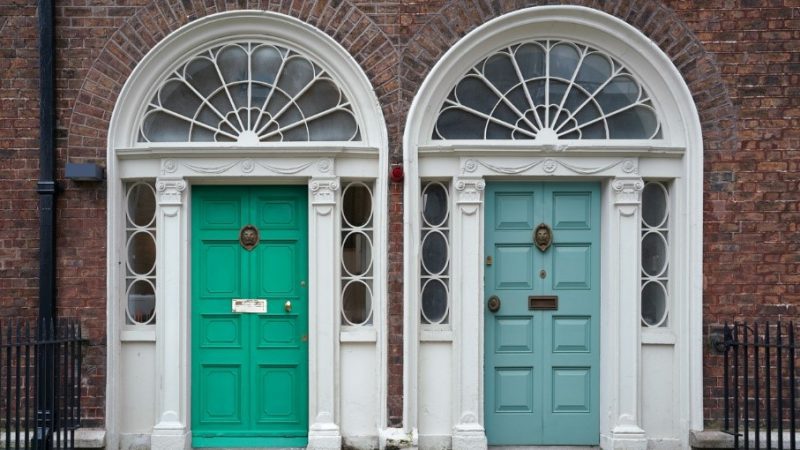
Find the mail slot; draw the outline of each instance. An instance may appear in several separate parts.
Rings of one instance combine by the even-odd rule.
[[[528,310],[558,310],[558,296],[528,296]]]

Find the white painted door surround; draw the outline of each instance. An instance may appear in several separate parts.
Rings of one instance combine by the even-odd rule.
[[[687,447],[689,429],[702,429],[701,307],[702,189],[702,141],[698,117],[689,90],[669,58],[639,31],[619,19],[589,8],[572,6],[547,6],[519,10],[488,22],[466,35],[440,59],[420,88],[411,107],[404,137],[405,165],[405,328],[404,421],[407,432],[418,436],[419,447],[486,448],[483,422],[483,264],[484,188],[487,180],[591,180],[601,182],[601,296],[600,439],[602,448]],[[442,103],[463,74],[488,55],[523,41],[564,40],[591,46],[619,61],[647,89],[661,124],[661,135],[651,139],[560,139],[550,131],[525,140],[431,139]],[[643,328],[640,317],[641,261],[641,193],[646,180],[666,180],[671,187],[671,242],[671,279],[670,323],[664,328]],[[444,325],[422,323],[420,290],[421,182],[437,180],[450,186],[450,322]],[[664,385],[677,393],[664,404],[653,404]],[[670,355],[665,366],[652,363],[654,355]],[[645,426],[660,421],[671,424],[662,428]]]
[[[322,31],[288,16],[262,11],[241,11],[211,15],[184,26],[156,45],[135,68],[120,94],[111,121],[108,144],[108,364],[106,416],[109,449],[149,441],[154,449],[190,448],[190,300],[190,192],[194,184],[307,184],[309,195],[309,448],[340,449],[343,435],[357,441],[377,445],[379,429],[386,423],[385,318],[386,191],[388,166],[388,143],[382,113],[369,81],[355,60],[337,43]],[[320,66],[339,87],[360,130],[360,138],[349,141],[259,142],[251,137],[230,143],[142,142],[138,135],[146,108],[163,79],[185,62],[185,57],[223,43],[264,41],[301,53]],[[372,321],[367,327],[342,326],[340,292],[341,186],[351,180],[360,180],[371,185],[374,233],[371,240],[373,256]],[[125,319],[124,236],[124,184],[143,179],[155,184],[157,194],[156,253],[156,325],[130,324]],[[374,387],[353,402],[343,401],[342,391],[354,392],[365,382]],[[342,421],[343,414],[366,418],[354,425]],[[346,353],[351,364],[343,368],[340,358]]]

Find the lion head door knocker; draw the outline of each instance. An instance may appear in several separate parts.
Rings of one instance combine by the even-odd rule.
[[[536,228],[533,236],[535,245],[543,252],[547,250],[551,246],[552,242],[552,229],[547,225],[541,222]]]
[[[251,251],[254,247],[258,245],[259,241],[259,231],[254,225],[249,224],[240,229],[240,235],[239,240],[242,247],[248,251]]]

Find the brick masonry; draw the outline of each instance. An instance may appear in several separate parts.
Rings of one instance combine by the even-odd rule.
[[[62,316],[81,317],[89,340],[83,380],[85,426],[102,426],[105,378],[105,185],[83,185],[62,179],[66,160],[105,161],[108,124],[115,101],[127,77],[147,51],[174,29],[208,14],[237,9],[259,9],[281,12],[298,18],[326,32],[350,52],[372,82],[387,122],[392,163],[402,162],[402,134],[408,108],[419,85],[445,51],[462,36],[488,20],[519,8],[547,4],[580,4],[611,13],[643,31],[673,60],[692,92],[702,122],[704,145],[704,332],[734,318],[795,319],[800,316],[800,150],[800,0],[613,0],[547,1],[471,0],[398,1],[286,0],[58,0],[56,13],[57,39],[58,176],[64,189],[58,200],[58,306]],[[30,317],[36,315],[38,256],[38,218],[35,185],[38,173],[38,65],[36,15],[32,0],[0,0],[0,305],[4,317]],[[389,425],[402,425],[403,308],[402,303],[402,184],[390,185],[389,324]],[[704,364],[706,422],[720,419],[721,362],[706,349]]]

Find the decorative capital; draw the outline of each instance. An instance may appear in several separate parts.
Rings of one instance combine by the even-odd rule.
[[[312,195],[312,205],[320,215],[326,215],[331,212],[336,203],[336,192],[340,187],[339,180],[336,176],[332,178],[313,178],[309,184],[309,190]]]
[[[158,195],[158,201],[160,206],[181,206],[183,201],[183,193],[186,189],[187,185],[185,180],[182,178],[158,178],[156,184],[156,188]]]
[[[465,214],[470,215],[474,214],[478,209],[482,201],[482,192],[485,188],[485,181],[480,177],[460,177],[455,179],[454,185],[457,192],[457,204],[459,204]]]
[[[644,187],[644,183],[641,177],[618,177],[613,180],[612,185],[616,197],[615,202],[618,205],[640,205],[640,195]]]

